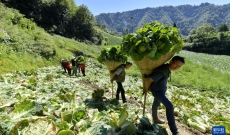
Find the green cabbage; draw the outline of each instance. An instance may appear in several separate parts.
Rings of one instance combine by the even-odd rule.
[[[106,48],[102,48],[101,53],[99,57],[96,59],[101,63],[103,63],[105,61],[113,61],[125,63],[127,60],[127,56],[123,53],[122,52],[120,49],[120,46],[115,46],[117,47]]]
[[[132,57],[133,60],[139,61],[146,56],[148,58],[152,60],[157,60],[162,56],[170,52],[177,53],[182,50],[183,44],[183,42],[179,35],[178,29],[175,27],[169,28],[171,27],[162,24],[156,21],[151,22],[153,23],[148,24],[144,24],[144,26],[140,29],[136,30],[136,33],[128,34],[124,36],[121,44],[121,48],[122,52]]]

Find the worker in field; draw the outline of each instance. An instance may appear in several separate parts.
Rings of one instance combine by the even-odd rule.
[[[113,84],[114,79],[117,83],[117,88],[116,95],[116,99],[119,100],[119,96],[121,93],[121,96],[123,103],[127,102],[125,95],[125,93],[122,83],[123,81],[124,83],[126,74],[125,69],[127,69],[131,67],[132,65],[132,63],[130,62],[126,62],[126,64],[123,64],[117,67],[115,71],[113,71],[112,75],[111,73],[111,78],[110,80]]]
[[[173,135],[179,135],[177,126],[176,125],[174,115],[174,109],[173,105],[169,99],[167,98],[165,94],[167,90],[167,82],[170,75],[171,71],[174,71],[180,68],[185,62],[184,58],[179,56],[174,56],[170,61],[169,63],[165,64],[162,65],[155,69],[151,75],[146,77],[147,82],[146,80],[145,84],[146,88],[150,90],[151,91],[154,98],[152,106],[152,115],[154,123],[162,124],[165,122],[164,121],[159,119],[158,116],[157,110],[161,102],[165,107],[166,109],[166,115],[169,127]]]
[[[77,62],[76,64],[76,58],[73,56],[71,60],[72,68],[73,73],[71,74],[77,76],[77,64],[76,66]]]
[[[85,72],[86,66],[86,64],[84,63],[82,64],[80,64],[80,68],[83,76],[86,76]]]
[[[81,56],[78,56],[76,61],[77,61],[78,68],[81,70],[83,76],[86,76],[85,72],[86,68],[86,59],[83,55],[79,55]]]
[[[66,61],[66,63],[65,67],[67,70],[69,76],[71,76],[71,65],[70,61]]]
[[[61,64],[62,69],[63,67],[64,73],[66,73],[66,69],[67,71],[66,66],[66,60],[64,59],[62,59]]]

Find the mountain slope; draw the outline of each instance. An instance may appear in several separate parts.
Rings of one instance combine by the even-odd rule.
[[[172,6],[166,6],[154,8],[150,8],[138,9],[130,11],[125,11],[121,13],[120,12],[116,13],[111,13],[105,14],[105,13],[95,16],[98,23],[107,27],[110,31],[113,31],[118,30],[116,31],[121,32],[124,34],[126,33],[127,29],[132,32],[134,30],[140,28],[143,24],[144,23],[149,23],[153,21],[153,20],[157,20],[162,23],[172,26],[174,22],[176,23],[181,32],[181,34],[185,36],[189,34],[190,31],[205,23],[208,23],[214,26],[214,27],[218,27],[222,24],[226,23],[230,21],[230,4],[228,4],[220,6],[208,3],[202,3],[201,5],[197,6],[188,5]]]
[[[0,4],[0,48],[0,74],[2,73],[11,72],[15,70],[27,70],[50,65],[58,65],[62,58],[69,60],[72,57],[70,56],[82,54],[92,57],[97,57],[100,52],[100,47],[93,45],[88,45],[84,43],[78,42],[76,40],[72,39],[65,38],[61,36],[56,35],[52,35],[48,33],[42,28],[38,27],[36,23],[31,19],[25,18],[23,14],[20,14],[16,9],[8,8],[1,3]]]

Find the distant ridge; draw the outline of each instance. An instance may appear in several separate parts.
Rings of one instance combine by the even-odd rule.
[[[162,23],[172,26],[174,21],[181,32],[182,36],[187,36],[192,29],[195,29],[203,24],[208,23],[215,27],[219,27],[222,24],[227,23],[229,26],[230,18],[230,4],[220,5],[216,5],[208,3],[203,3],[199,5],[189,5],[171,6],[167,6],[152,8],[148,7],[143,9],[136,9],[131,11],[127,11],[114,13],[105,13],[95,16],[97,23],[99,24],[111,32],[115,31],[120,32],[124,34],[128,32],[132,32],[141,27],[145,23],[149,23],[153,21],[153,20],[157,20]]]

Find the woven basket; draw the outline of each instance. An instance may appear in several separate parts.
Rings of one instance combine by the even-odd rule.
[[[167,54],[163,56],[159,59],[155,61],[152,60],[146,57],[145,56],[142,60],[138,61],[135,61],[133,60],[135,64],[136,64],[140,71],[142,75],[145,74],[151,74],[154,69],[168,61],[174,54],[175,53],[170,52],[168,53]]]
[[[104,63],[106,66],[109,72],[110,77],[111,79],[112,73],[113,72],[110,72],[116,69],[116,68],[122,64],[124,64],[122,62],[112,61],[105,61]]]
[[[116,68],[122,64],[124,64],[122,62],[112,61],[105,61],[104,63],[109,71],[109,72],[116,69]]]
[[[144,75],[148,75],[152,73],[154,69],[163,64],[173,57],[174,53],[172,52],[171,52],[167,53],[167,54],[163,56],[159,59],[155,61],[152,60],[146,57],[145,56],[142,60],[138,61],[133,60],[135,64],[136,64],[142,75],[143,89],[143,92],[147,92],[145,91],[144,90],[145,86],[143,85],[146,83],[143,83],[147,80],[143,77]]]

